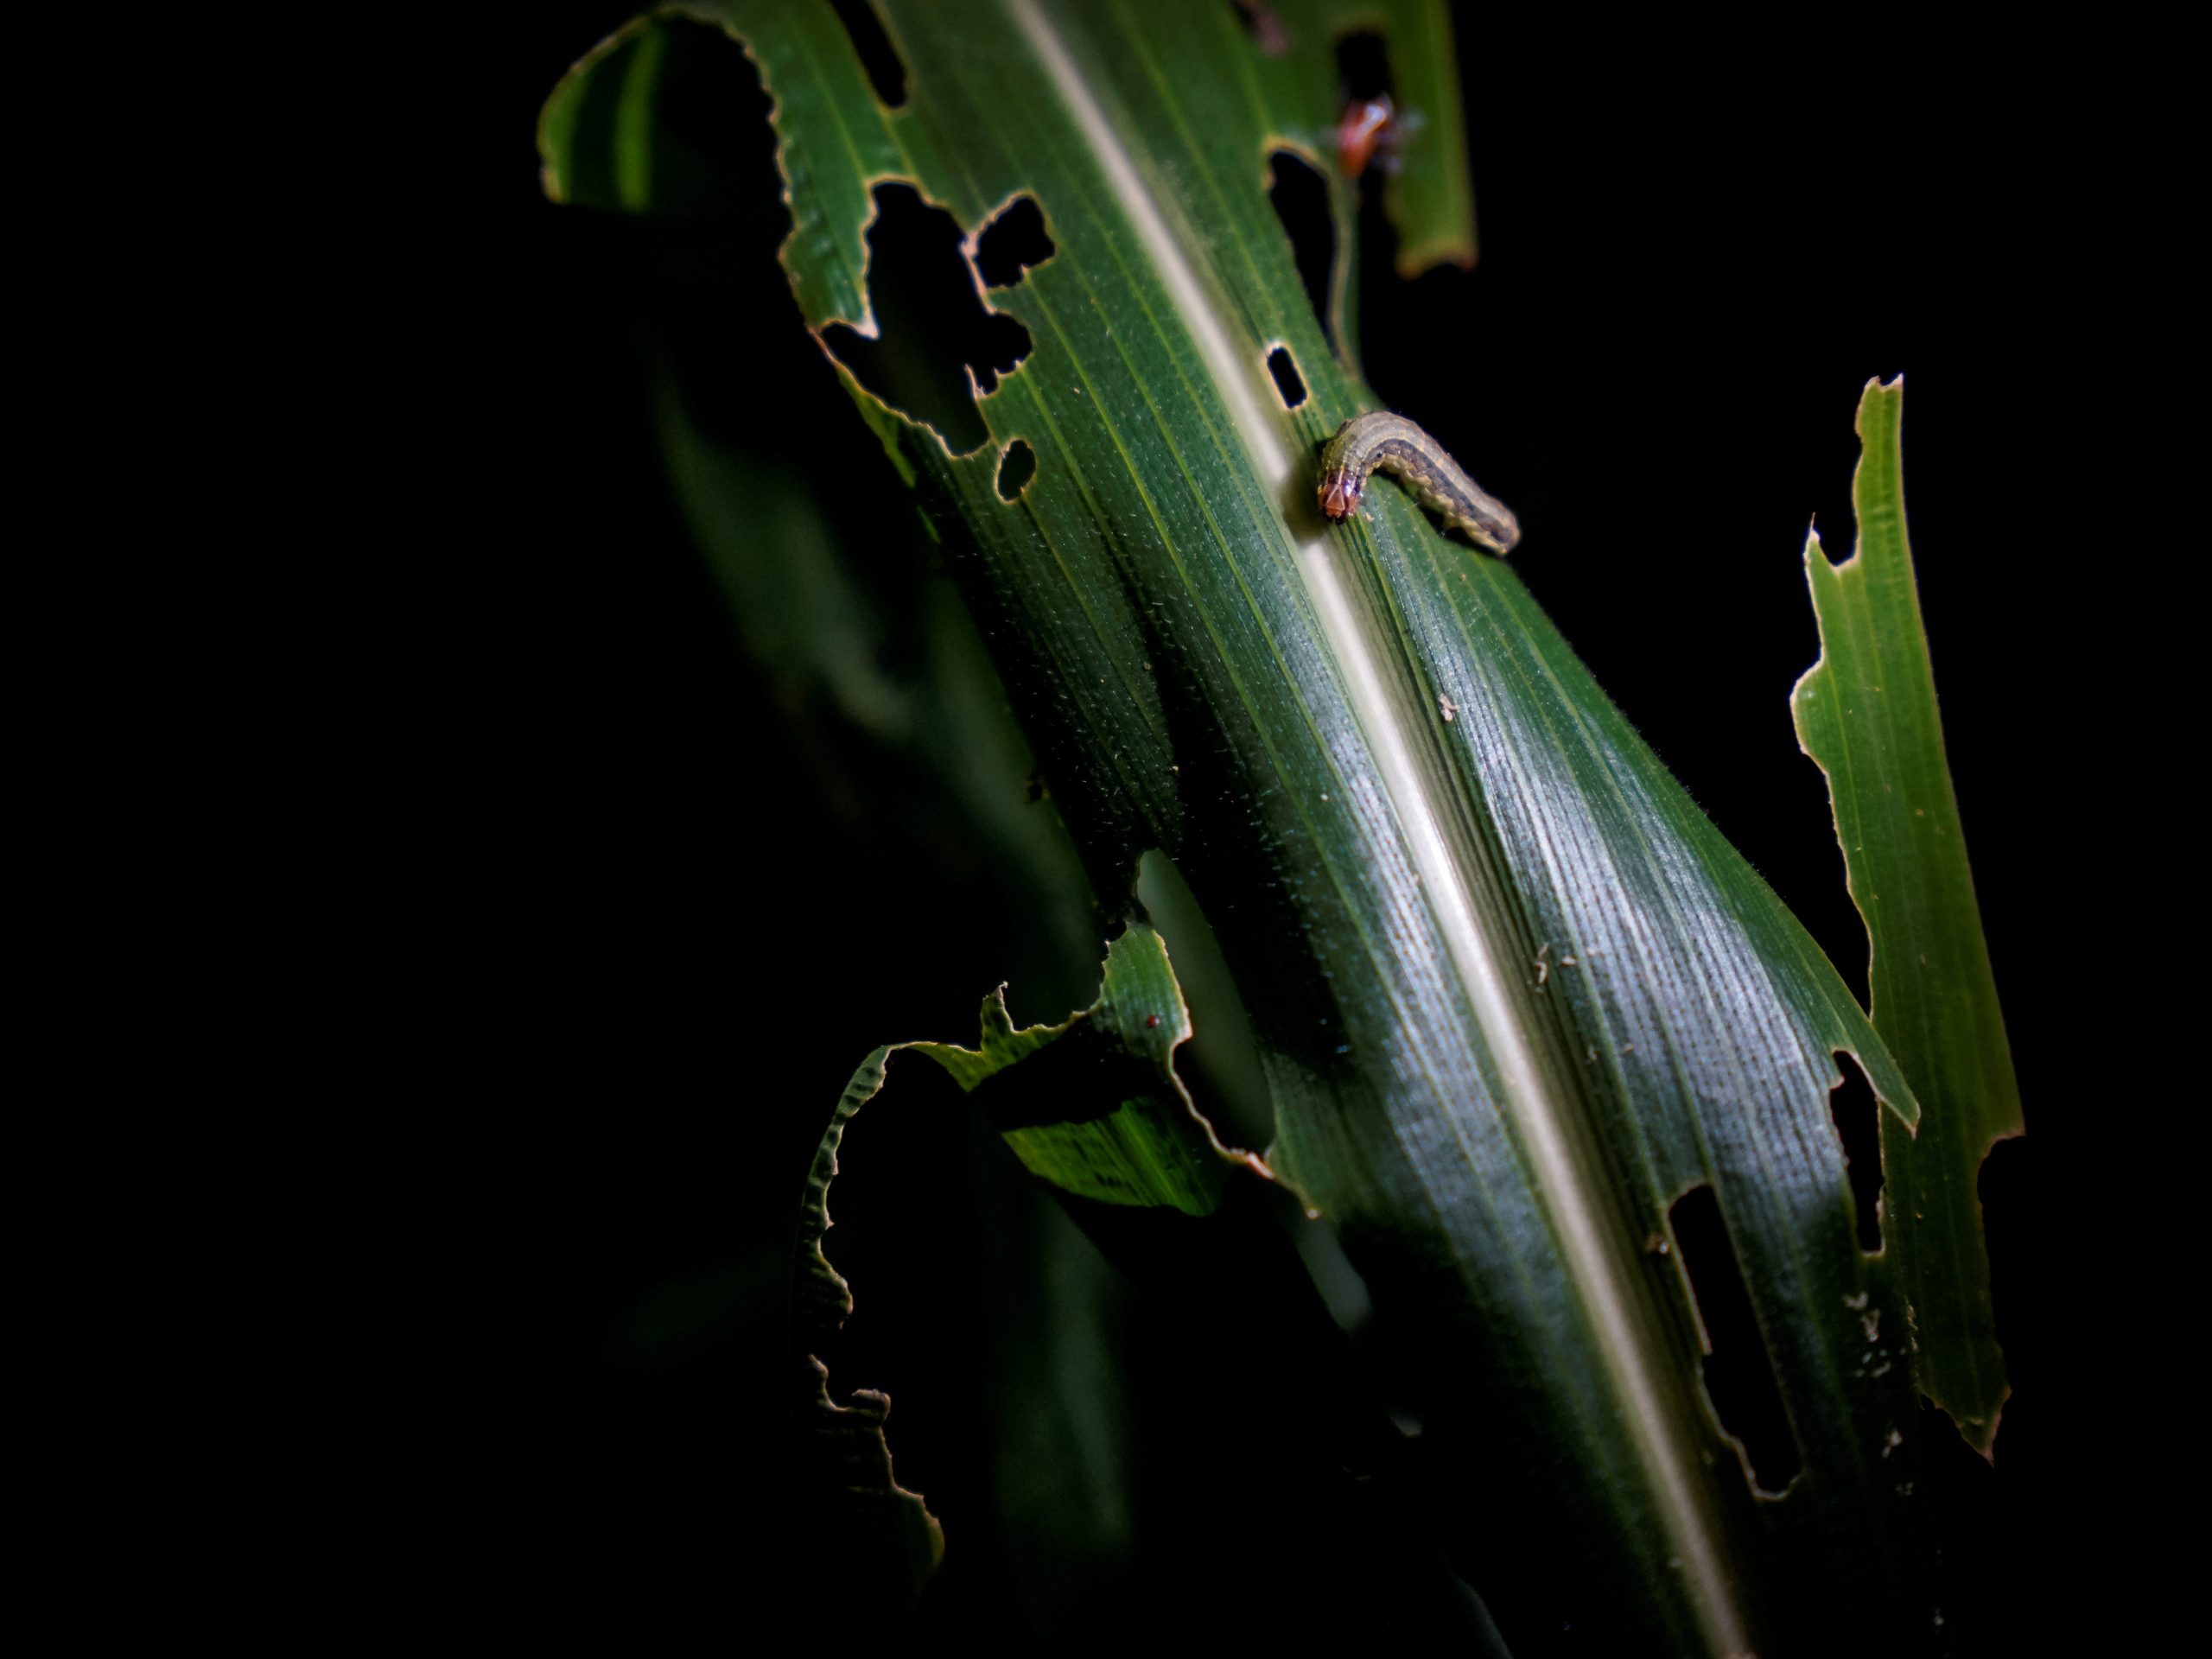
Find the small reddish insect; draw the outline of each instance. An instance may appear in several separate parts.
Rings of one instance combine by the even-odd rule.
[[[1386,93],[1371,99],[1356,100],[1346,106],[1336,128],[1340,170],[1347,179],[1361,175],[1381,149],[1387,149],[1395,138],[1395,113],[1391,98]]]

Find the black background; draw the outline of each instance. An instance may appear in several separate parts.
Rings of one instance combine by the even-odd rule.
[[[467,206],[439,262],[462,505],[417,545],[454,667],[411,813],[448,903],[428,1025],[466,1033],[436,1071],[453,1107],[428,1137],[468,1217],[438,1273],[461,1304],[455,1328],[402,1325],[402,1361],[423,1401],[457,1535],[445,1565],[523,1633],[745,1639],[792,1616],[781,1485],[781,1247],[820,1123],[855,1060],[878,1040],[969,1033],[977,995],[1005,976],[1018,921],[979,906],[986,874],[915,859],[916,837],[824,770],[748,663],[667,495],[652,424],[646,313],[660,291],[635,226],[541,200],[532,128],[544,92],[625,7],[536,6],[503,37],[447,178]],[[1460,15],[1482,261],[1397,289],[1371,273],[1363,340],[1369,378],[1521,514],[1520,574],[1629,718],[1862,990],[1865,954],[1817,771],[1796,750],[1787,694],[1817,649],[1800,555],[1808,520],[1847,553],[1854,404],[1867,378],[1906,373],[1905,468],[1915,551],[1955,779],[2031,1128],[1985,1176],[2000,1325],[2014,1382],[1994,1468],[1964,1499],[2001,1520],[1990,1565],[2014,1622],[2053,1618],[2060,1590],[2034,1574],[2067,1461],[2056,1328],[2063,1264],[2052,1181],[2084,1129],[2045,878],[2069,826],[2052,820],[2042,760],[2065,693],[2023,672],[2022,647],[2056,623],[2084,548],[2050,513],[2054,374],[2078,337],[2082,273],[2099,258],[2063,205],[2085,186],[2040,60],[1834,28],[1751,39],[1677,22],[1527,33]],[[915,1188],[965,1192],[969,1145],[888,1124],[840,1215],[861,1309],[849,1380],[887,1387],[901,1478],[925,1491],[957,1543],[925,1629],[1004,1647],[1037,1641],[1005,1592],[983,1496],[963,1483],[988,1432],[971,1403],[982,1305],[961,1285],[990,1251],[972,1204],[930,1204]],[[808,421],[862,467],[874,450],[780,292],[772,180],[760,149],[767,232],[729,277],[734,330],[764,443]],[[1154,1566],[1137,1586],[1199,1637],[1295,1635],[1253,1608],[1281,1560],[1234,1531],[1279,1494],[1252,1453],[1189,1493],[1185,1567]],[[912,524],[890,480],[838,486],[899,535]],[[1016,983],[1017,1019],[1064,1011]]]

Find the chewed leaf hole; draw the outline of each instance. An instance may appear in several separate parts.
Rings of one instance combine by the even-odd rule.
[[[1707,1395],[1722,1427],[1740,1443],[1755,1486],[1769,1495],[1782,1492],[1803,1466],[1774,1372],[1717,1198],[1710,1185],[1700,1185],[1677,1200],[1669,1211],[1669,1226],[1691,1286],[1708,1348],[1702,1365]]]
[[[975,406],[976,393],[988,394],[1027,357],[1032,347],[1031,335],[1017,320],[986,307],[962,250],[963,237],[950,213],[926,202],[912,185],[893,181],[875,186],[876,215],[867,233],[868,296],[878,331],[874,339],[842,322],[822,330],[823,342],[868,390],[888,406],[937,431],[952,454],[969,454],[988,442],[988,433]]]
[[[1829,1108],[1846,1158],[1860,1250],[1868,1255],[1878,1254],[1882,1248],[1878,1205],[1884,1182],[1879,1133],[1880,1103],[1859,1064],[1847,1051],[1838,1049],[1833,1055],[1843,1079],[1830,1093]]]
[[[870,0],[829,0],[850,39],[878,100],[890,109],[902,108],[906,99],[906,73],[905,65]]]
[[[1267,365],[1286,409],[1296,409],[1306,400],[1307,391],[1294,359],[1287,346],[1277,346],[1268,356]]]
[[[1391,95],[1393,88],[1385,37],[1371,30],[1358,30],[1344,35],[1337,42],[1336,54],[1343,94],[1346,101],[1367,101]]]
[[[1330,208],[1327,187],[1321,173],[1294,151],[1279,149],[1269,152],[1269,200],[1289,241],[1300,277],[1317,320],[1333,351],[1338,344],[1330,323],[1332,289],[1336,256],[1336,229]]]
[[[1034,451],[1026,442],[1016,438],[1006,449],[998,469],[996,488],[1001,499],[1010,502],[1016,499],[1036,474],[1038,462]]]
[[[1017,198],[984,226],[976,241],[976,265],[984,284],[989,288],[1007,288],[1021,283],[1027,268],[1034,268],[1052,257],[1058,249],[1046,231],[1042,212],[1034,197],[1025,194]]]

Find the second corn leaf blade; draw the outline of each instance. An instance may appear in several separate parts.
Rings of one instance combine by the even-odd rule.
[[[1517,1642],[1541,1651],[1558,1634],[1644,1652],[1816,1651],[1880,1636],[1912,1649],[1929,1629],[1921,1569],[1904,1515],[1913,1410],[1887,1264],[1859,1256],[1827,1096],[1838,1049],[1854,1053],[1900,1122],[1916,1111],[1903,1077],[1829,965],[1597,690],[1507,567],[1445,538],[1390,486],[1376,485],[1368,519],[1333,531],[1313,512],[1312,460],[1330,430],[1374,400],[1329,351],[1264,193],[1267,151],[1281,131],[1325,130],[1327,75],[1279,76],[1227,6],[886,7],[907,89],[895,113],[875,97],[830,8],[732,3],[686,9],[722,21],[760,64],[776,116],[795,226],[783,253],[807,325],[839,351],[849,391],[959,518],[948,549],[1101,891],[1123,891],[1142,852],[1174,858],[1218,932],[1263,1048],[1277,1120],[1274,1170],[1336,1227],[1374,1294],[1376,1333],[1443,1478],[1459,1485],[1459,1560]],[[944,213],[969,249],[1023,195],[1039,206],[1052,255],[980,300],[1027,335],[1016,361],[969,365],[995,389],[925,429],[887,356],[925,346],[886,325],[870,231],[892,213]],[[1705,1395],[1696,1315],[1670,1244],[1672,1205],[1709,1187],[1751,1304],[1802,1471],[1782,1498],[1757,1497]],[[1314,7],[1287,53],[1317,53],[1372,9]],[[1278,344],[1294,356],[1307,397],[1286,409],[1266,363]],[[1019,442],[1034,474],[1002,493],[1001,465]],[[589,96],[589,64],[555,100]],[[859,424],[837,442],[873,464]]]
[[[1859,543],[1849,561],[1831,564],[1814,534],[1804,555],[1821,637],[1821,658],[1797,684],[1791,702],[1802,747],[1827,774],[1853,897],[1869,929],[1871,1015],[1927,1108],[1916,1132],[1886,1120],[1882,1126],[1882,1237],[1897,1257],[1922,1388],[1980,1452],[1990,1452],[2007,1389],[1995,1332],[1976,1180],[1991,1146],[2023,1128],[2018,1092],[1943,745],[1929,649],[1917,598],[1902,493],[1902,380],[1867,385],[1857,416],[1864,452],[1853,482]]]

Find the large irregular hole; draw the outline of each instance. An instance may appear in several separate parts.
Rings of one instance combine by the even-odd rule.
[[[1037,460],[1033,449],[1024,441],[1016,438],[1007,448],[1001,459],[996,482],[997,492],[1002,499],[1010,502],[1018,497],[1037,472]]]
[[[1802,1469],[1802,1459],[1774,1373],[1716,1197],[1709,1185],[1700,1185],[1677,1200],[1669,1211],[1669,1229],[1693,1291],[1708,1348],[1703,1366],[1707,1391],[1723,1427],[1740,1442],[1757,1489],[1770,1494],[1782,1492]]]
[[[1369,30],[1355,30],[1338,38],[1336,54],[1345,102],[1363,102],[1389,97],[1393,92],[1386,41],[1381,34]]]
[[[906,99],[906,73],[905,66],[881,20],[868,0],[829,0],[850,39],[878,100],[891,110],[903,107]]]
[[[1882,1245],[1878,1205],[1883,1185],[1879,1124],[1880,1102],[1856,1058],[1847,1051],[1839,1049],[1833,1055],[1843,1079],[1830,1093],[1829,1109],[1844,1152],[1853,1203],[1859,1249],[1867,1255],[1879,1254]]]
[[[963,253],[961,229],[948,211],[926,202],[909,183],[890,182],[875,186],[876,217],[868,230],[868,292],[879,333],[872,339],[841,322],[822,330],[823,343],[868,391],[890,407],[935,430],[955,455],[970,454],[988,442],[988,433],[975,406],[975,392],[988,393],[1030,353],[1032,340],[1019,321],[985,306]]]
[[[1020,195],[985,226],[976,240],[976,262],[979,275],[988,288],[1007,288],[1021,283],[1027,268],[1039,266],[1054,256],[1057,248],[1046,229],[1042,210],[1033,195]]]
[[[1330,208],[1326,183],[1320,172],[1290,149],[1276,149],[1269,153],[1269,200],[1290,242],[1300,277],[1317,320],[1333,351],[1338,344],[1330,322],[1332,284],[1336,258],[1336,231]]]
[[[1296,409],[1306,400],[1307,391],[1294,359],[1287,346],[1278,346],[1268,353],[1267,364],[1286,409]]]
[[[1266,1147],[1274,1137],[1274,1126],[1263,1059],[1234,974],[1206,912],[1175,861],[1156,849],[1145,853],[1139,862],[1135,896],[1168,946],[1192,1022],[1193,1039],[1182,1052],[1182,1076],[1203,1104],[1217,1106],[1221,1116],[1209,1113],[1224,1140],[1246,1147]]]

